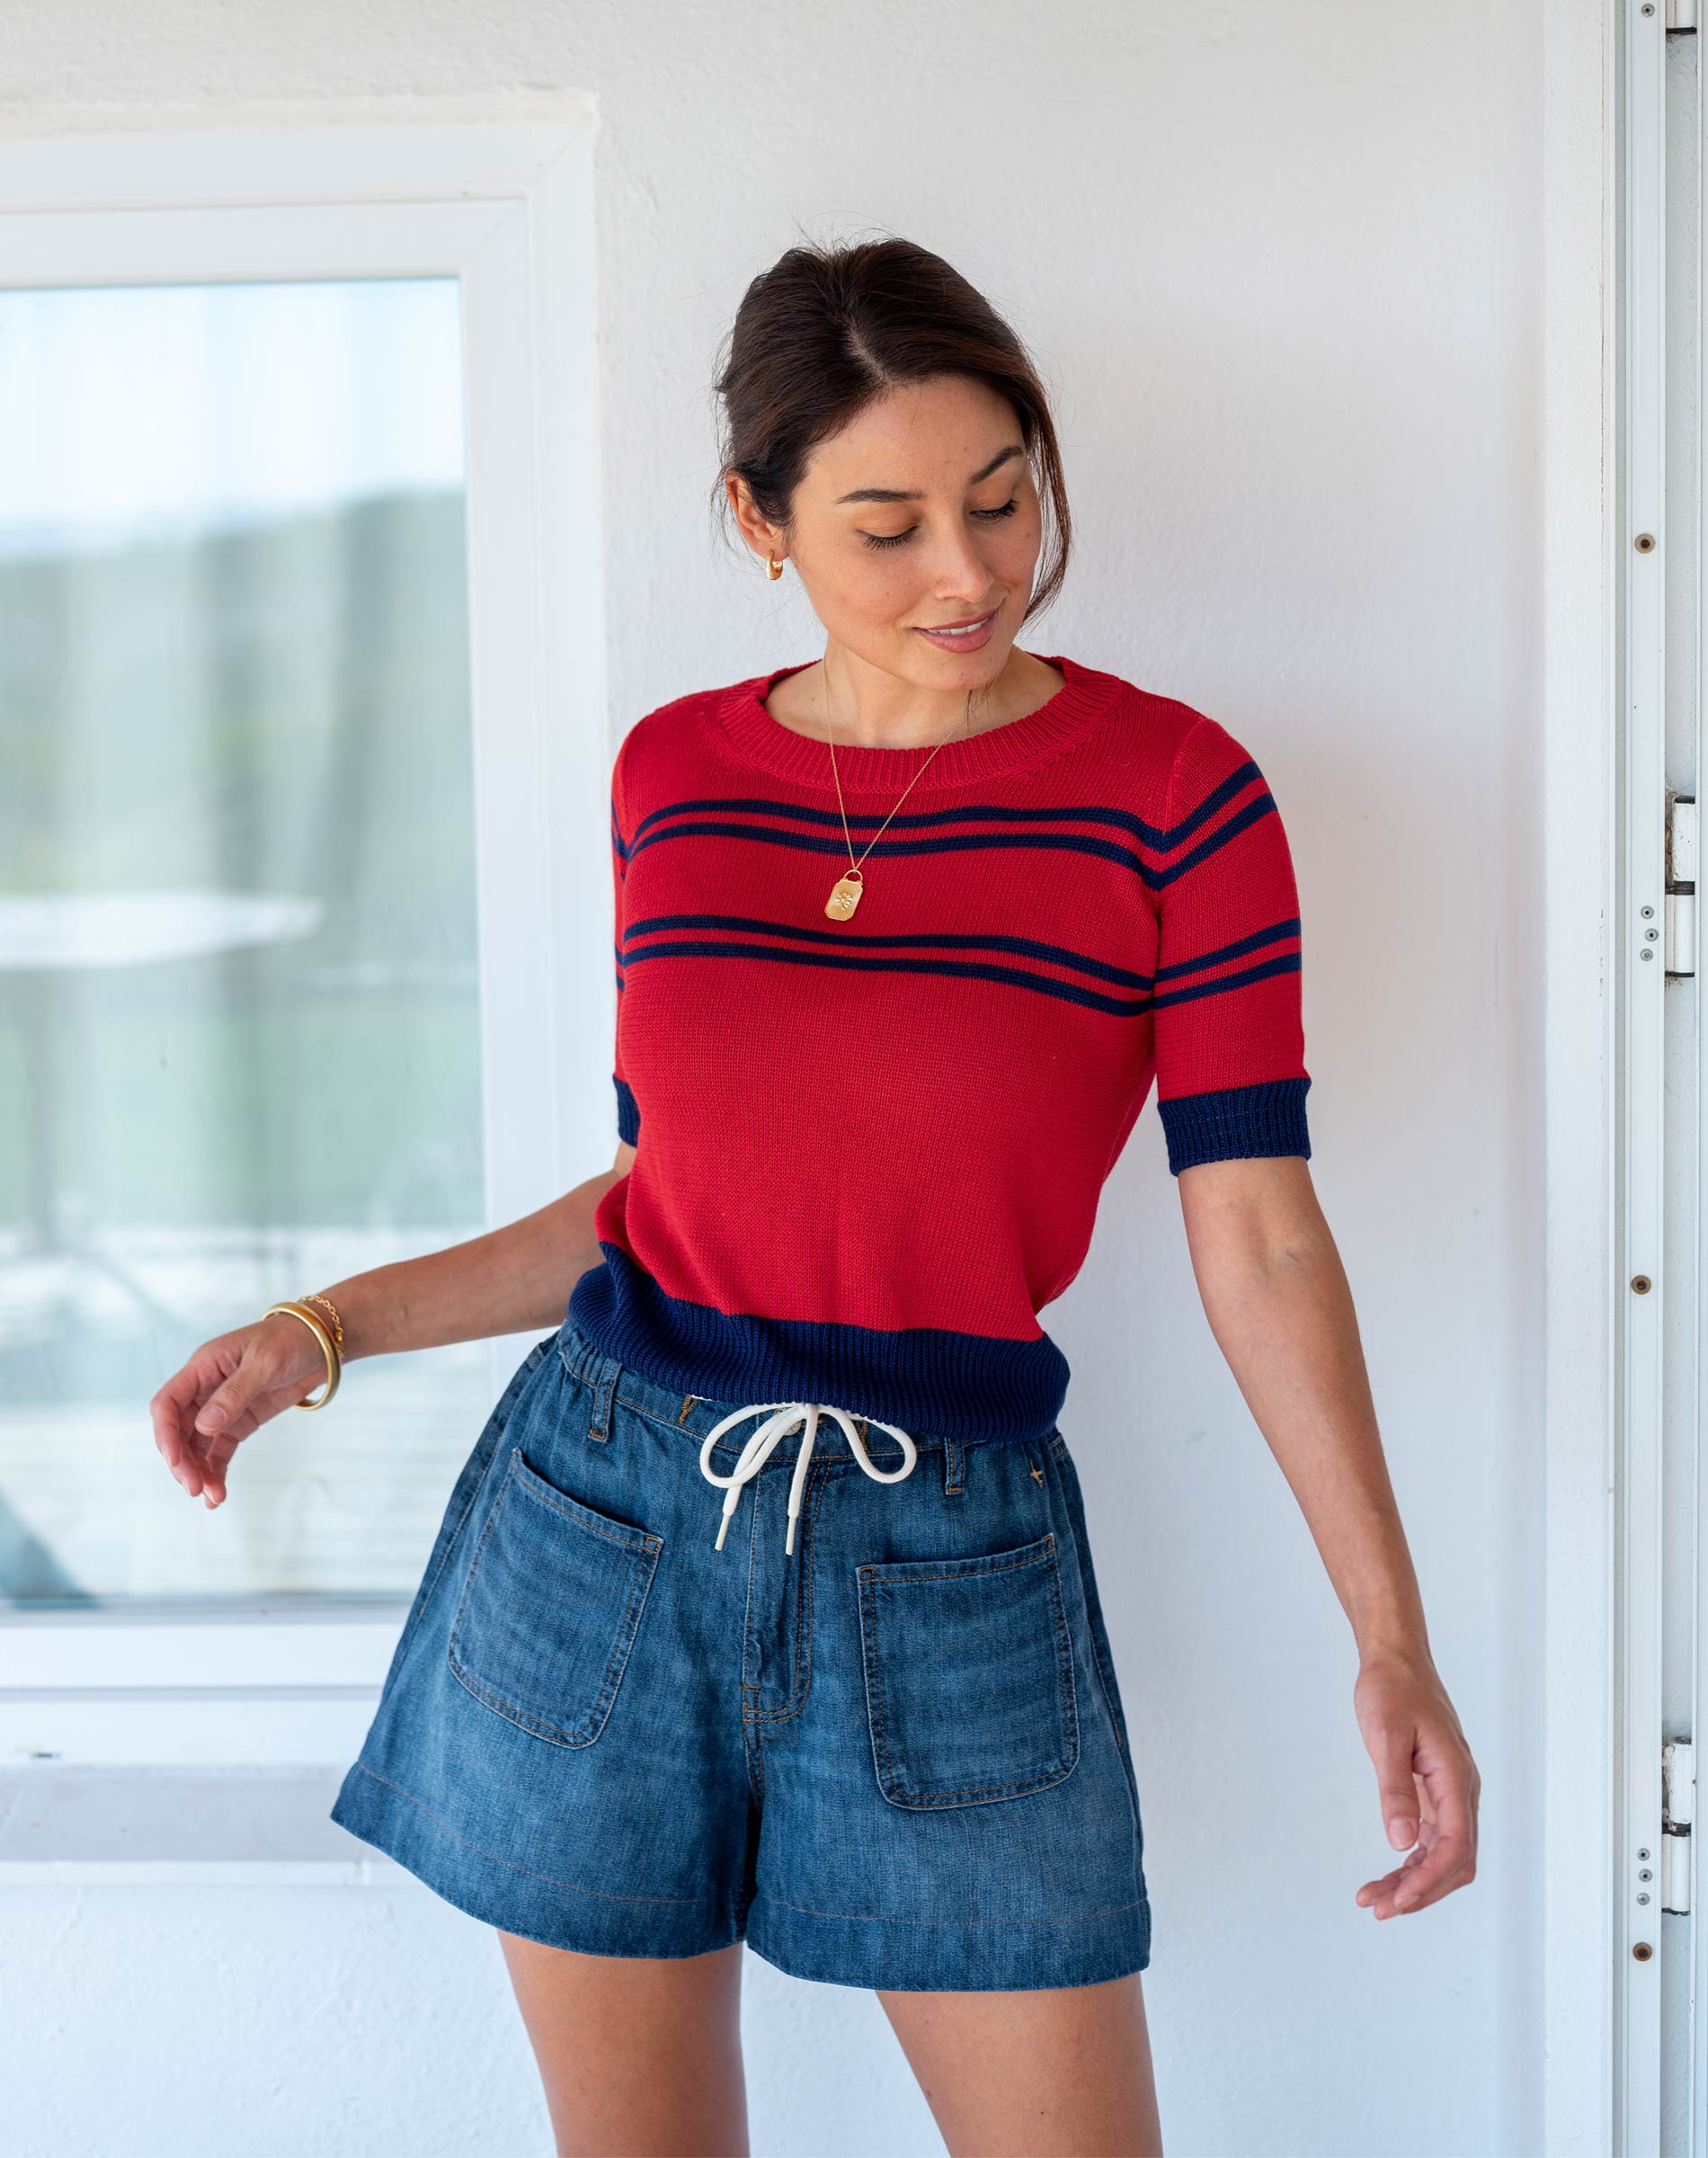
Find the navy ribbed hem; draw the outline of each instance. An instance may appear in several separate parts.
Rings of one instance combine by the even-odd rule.
[[[1168,1146],[1170,1172],[1178,1176],[1185,1167],[1218,1159],[1311,1155],[1304,1098],[1312,1082],[1308,1075],[1241,1087],[1203,1092],[1157,1101]]]
[[[1064,1356],[1045,1333],[1028,1340],[1003,1340],[929,1327],[888,1331],[842,1324],[778,1320],[734,1314],[667,1295],[620,1247],[600,1241],[605,1262],[581,1275],[569,1299],[568,1316],[600,1351],[662,1387],[726,1402],[813,1400],[896,1425],[918,1438],[947,1436],[965,1442],[1044,1439],[1055,1428],[1066,1395],[1070,1371]]]
[[[618,1106],[618,1130],[620,1142],[634,1145],[638,1143],[640,1122],[639,1108],[632,1088],[623,1080],[613,1074]]]

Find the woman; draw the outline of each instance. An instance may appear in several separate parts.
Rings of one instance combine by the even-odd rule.
[[[629,730],[612,775],[618,1146],[614,1166],[527,1219],[443,1253],[356,1276],[207,1344],[155,1400],[161,1449],[186,1491],[220,1503],[235,1446],[344,1359],[557,1324],[517,1370],[455,1485],[372,1725],[332,1815],[499,1932],[564,2152],[735,2152],[747,2147],[737,2014],[741,1942],[799,1976],[876,1989],[954,2152],[1156,2153],[1161,2145],[1139,1979],[1152,1946],[1137,1784],[1062,1411],[1068,1367],[1035,1315],[1076,1277],[1106,1179],[1154,1082],[1198,1283],[1214,1333],[1307,1518],[1361,1650],[1355,1705],[1401,1866],[1357,1891],[1378,1918],[1433,1903],[1473,1877],[1478,1775],[1434,1663],[1376,1431],[1352,1304],[1307,1172],[1297,896],[1282,822],[1256,763],[1215,719],[1016,636],[1062,585],[1070,529],[1059,453],[1043,389],[1016,336],[947,263],[906,242],[788,251],[744,296],[719,387],[726,421],[719,490],[771,578],[793,566],[826,633],[823,658],[672,700]]]

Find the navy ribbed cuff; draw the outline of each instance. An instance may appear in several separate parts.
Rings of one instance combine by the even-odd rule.
[[[1157,1102],[1166,1137],[1170,1172],[1177,1176],[1187,1167],[1218,1159],[1288,1155],[1311,1156],[1304,1096],[1312,1083],[1309,1075],[1234,1088],[1202,1092]]]

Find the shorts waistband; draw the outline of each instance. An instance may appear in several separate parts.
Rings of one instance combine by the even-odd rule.
[[[916,1433],[835,1404],[839,1414],[791,1418],[773,1403],[736,1403],[679,1392],[649,1378],[597,1346],[567,1315],[554,1343],[567,1375],[590,1387],[588,1440],[608,1442],[618,1402],[681,1434],[698,1457],[698,1472],[727,1491],[724,1519],[716,1539],[720,1548],[743,1484],[778,1467],[791,1471],[786,1551],[794,1552],[796,1523],[814,1447],[829,1442],[837,1454],[884,1485],[911,1476],[916,1464],[927,1460],[947,1499],[958,1500],[966,1490],[971,1455],[1017,1442],[1003,1440],[971,1440],[943,1433]],[[841,1424],[845,1413],[852,1431]]]
[[[618,1396],[661,1422],[676,1426],[697,1444],[720,1422],[747,1404],[680,1391],[664,1386],[599,1348],[566,1316],[555,1340],[567,1374],[588,1384],[593,1393],[593,1430],[609,1431],[612,1406]],[[895,1462],[903,1457],[898,1440],[850,1407],[849,1411],[876,1461]],[[739,1426],[716,1440],[715,1450],[719,1458],[738,1456],[752,1426]],[[910,1434],[919,1453],[939,1452],[950,1443],[940,1434],[912,1431]],[[799,1449],[799,1435],[782,1440],[776,1458],[787,1461]],[[990,1441],[956,1440],[952,1446],[964,1453]]]

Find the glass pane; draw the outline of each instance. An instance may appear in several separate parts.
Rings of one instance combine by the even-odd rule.
[[[154,1448],[147,1400],[200,1341],[255,1318],[268,1301],[481,1233],[484,1211],[457,280],[430,279],[0,292],[0,1604],[30,1610],[171,1600],[406,1596],[423,1566],[450,1483],[491,1405],[489,1351],[478,1343],[353,1363],[325,1414],[285,1411],[241,1445],[221,1509],[185,1495]]]

